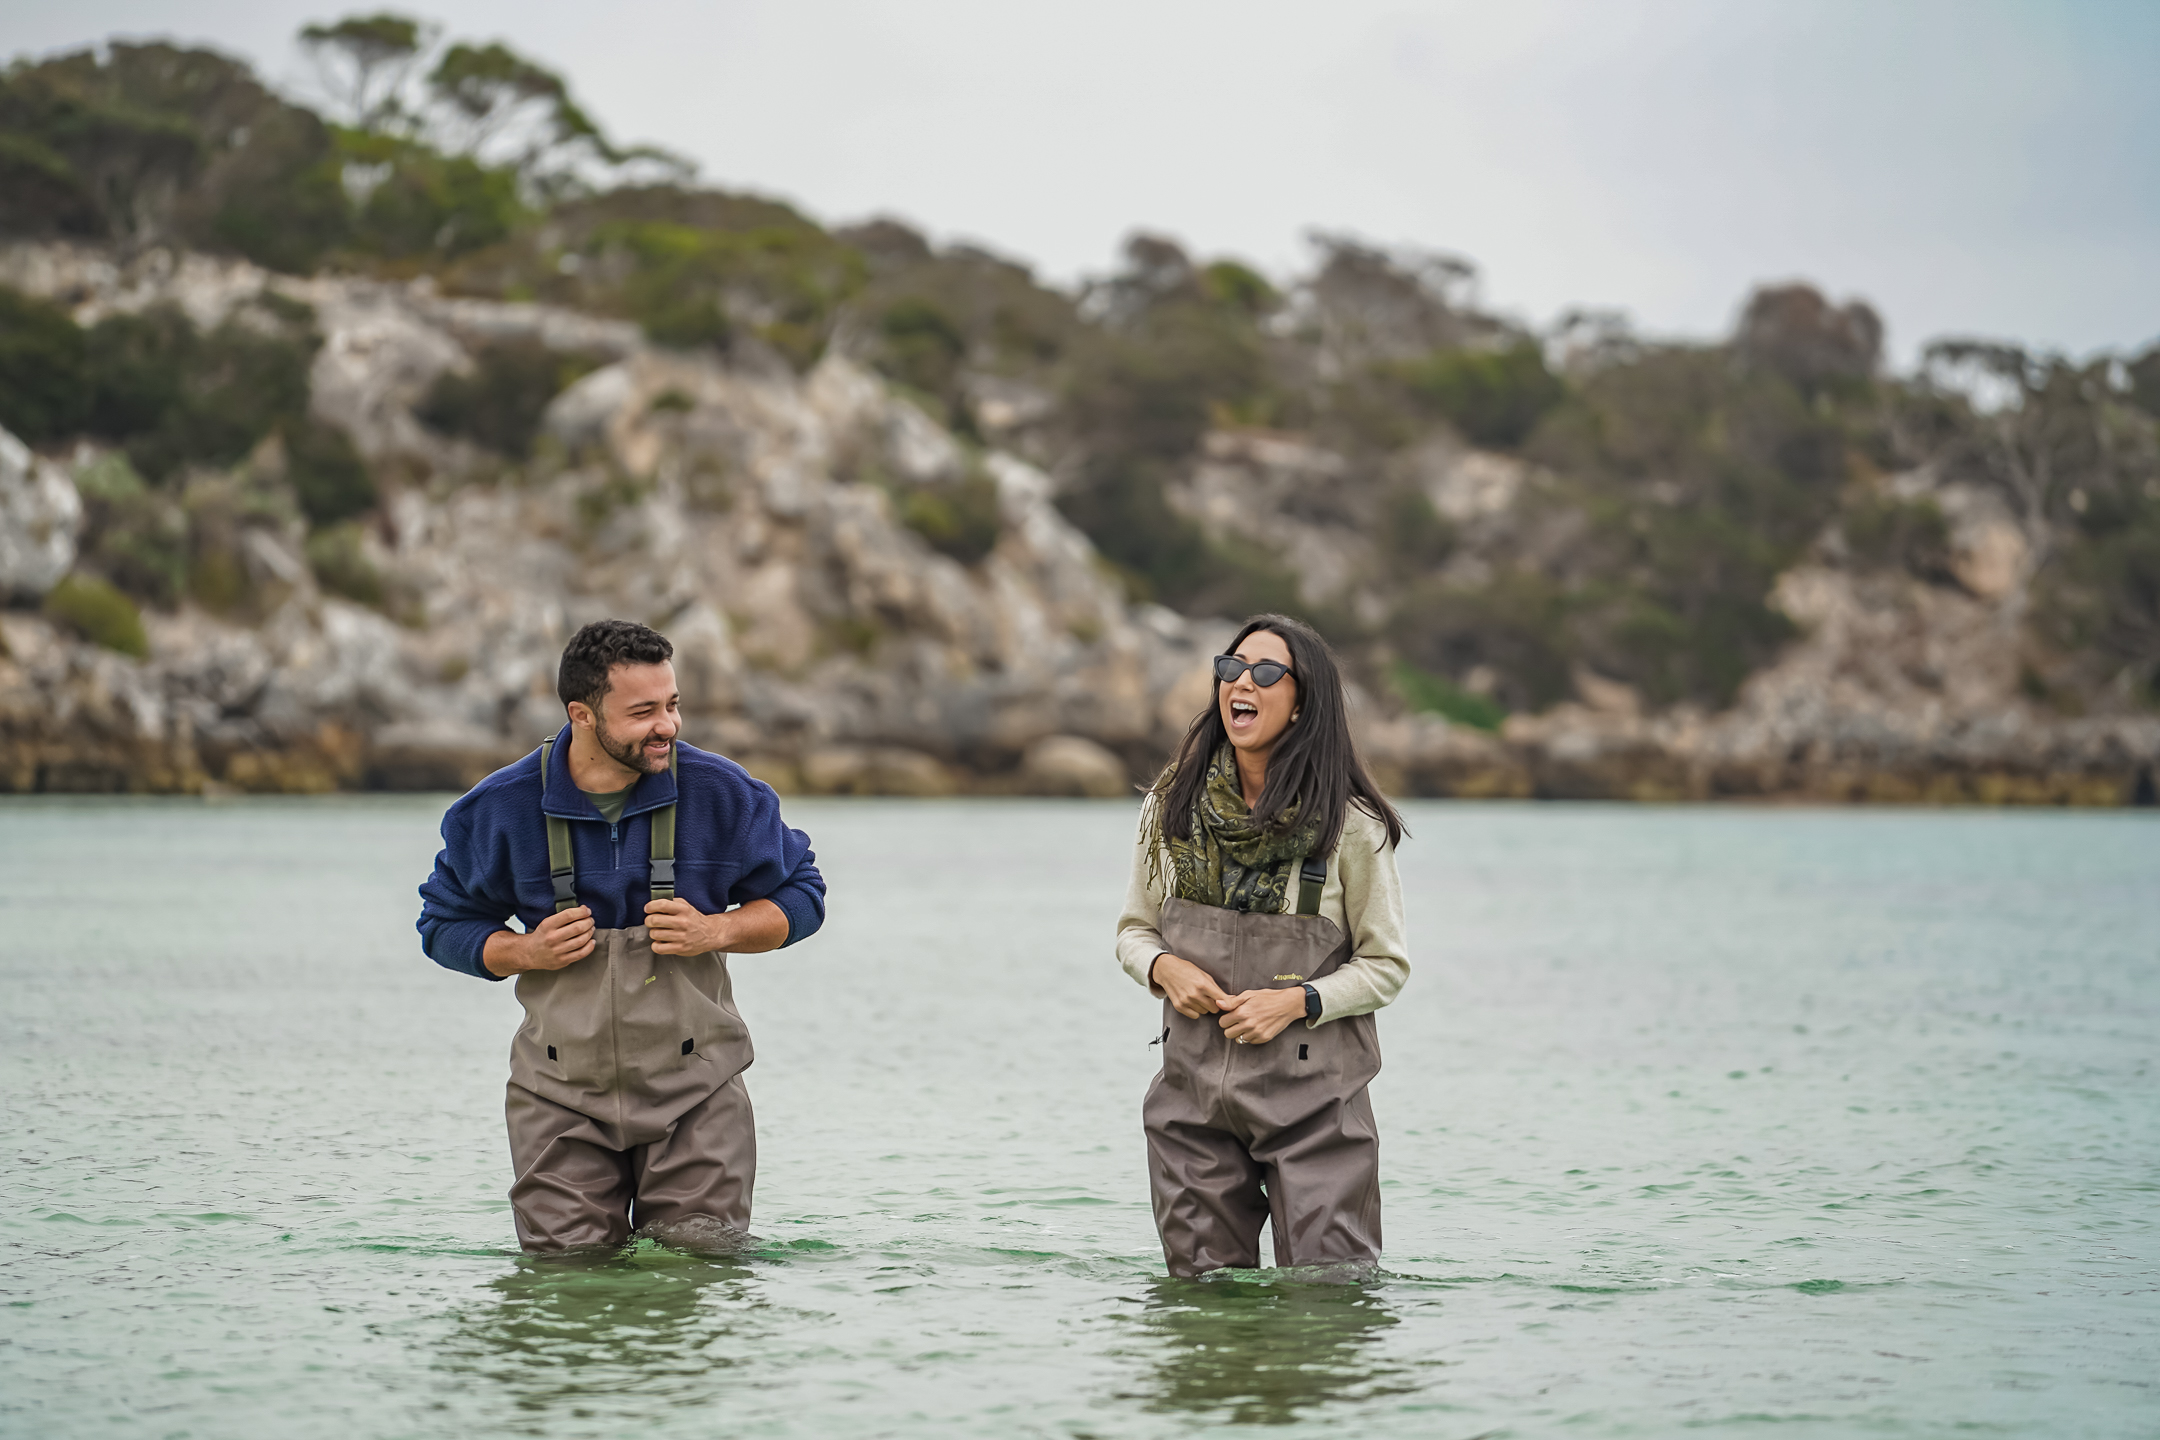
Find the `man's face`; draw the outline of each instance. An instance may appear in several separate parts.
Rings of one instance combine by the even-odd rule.
[[[609,685],[596,710],[578,705],[572,710],[585,710],[592,718],[596,740],[605,753],[621,765],[640,774],[657,774],[667,767],[673,743],[680,729],[679,696],[671,662],[655,664],[619,664],[609,670]]]

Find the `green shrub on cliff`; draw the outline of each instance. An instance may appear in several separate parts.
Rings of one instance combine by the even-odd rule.
[[[84,525],[78,541],[80,553],[104,577],[139,602],[164,607],[175,605],[186,589],[189,553],[187,516],[176,498],[147,486],[122,452],[108,454],[77,471],[73,479],[84,506]]]
[[[133,602],[117,588],[96,576],[72,573],[62,579],[44,599],[45,614],[91,642],[138,659],[148,657],[148,640],[139,612]]]
[[[403,137],[340,129],[335,133],[339,166],[360,196],[351,220],[351,245],[360,252],[393,260],[417,258],[450,260],[507,240],[533,214],[522,201],[515,171],[488,167],[470,156],[449,154]]]
[[[815,362],[830,335],[839,307],[860,289],[866,272],[862,255],[786,205],[753,197],[660,184],[566,197],[506,239],[442,267],[446,282],[465,293],[547,301],[635,320],[655,342],[680,348],[727,347],[740,336],[756,336],[801,369]]]
[[[1414,486],[1406,484],[1393,487],[1382,498],[1375,547],[1394,572],[1406,579],[1417,579],[1441,564],[1454,551],[1458,538],[1455,527],[1435,509],[1427,495]]]
[[[314,526],[333,525],[372,510],[379,499],[375,482],[345,431],[310,419],[291,425],[285,433],[287,456],[287,479],[301,511]]]
[[[570,384],[599,365],[599,356],[555,351],[534,339],[517,339],[480,346],[470,372],[446,371],[438,377],[416,408],[417,418],[440,433],[461,437],[512,459],[529,458],[548,404]]]
[[[967,341],[957,321],[936,301],[922,296],[905,296],[888,306],[878,319],[882,367],[889,376],[944,405],[955,397],[959,367],[966,355]]]
[[[999,495],[995,480],[980,467],[972,467],[957,482],[891,487],[898,518],[936,550],[969,566],[987,557],[998,541],[1001,529]]]
[[[1255,316],[1263,315],[1280,304],[1282,297],[1268,281],[1255,270],[1235,260],[1223,259],[1209,264],[1202,269],[1199,277],[1202,290],[1210,301]]]
[[[861,259],[814,226],[769,226],[743,232],[705,230],[656,221],[603,225],[591,238],[591,254],[604,265],[612,255],[626,259],[630,270],[622,291],[627,310],[660,343],[683,346],[726,343],[738,323],[729,306],[733,291],[756,296],[767,316],[754,325],[755,332],[799,369],[806,369],[821,354],[834,308],[861,284]]]
[[[2104,664],[2103,676],[2143,704],[2160,703],[2160,504],[2153,504],[2133,520],[2067,550],[2039,580],[2036,622],[2042,634],[2070,651],[2091,653]]]
[[[1491,698],[1464,689],[1448,679],[1404,661],[1396,661],[1388,668],[1389,679],[1399,698],[1413,711],[1436,714],[1456,723],[1487,731],[1497,731],[1507,715],[1506,709]]]
[[[319,340],[310,328],[288,323],[271,332],[234,318],[203,334],[175,307],[160,307],[137,314],[116,315],[99,322],[87,335],[91,433],[123,443],[136,467],[156,482],[185,465],[228,466],[240,460],[265,436],[282,428],[295,433],[305,424],[309,392],[308,367]]]
[[[206,609],[237,622],[256,623],[268,615],[291,591],[290,581],[250,549],[249,532],[261,530],[275,535],[296,530],[299,517],[290,488],[279,480],[273,468],[249,466],[222,473],[201,471],[190,474],[180,497],[187,519],[188,541],[187,595]]]
[[[1417,403],[1451,422],[1473,444],[1511,450],[1526,441],[1540,419],[1564,398],[1565,386],[1548,371],[1538,345],[1525,339],[1500,350],[1457,349],[1438,352],[1424,360],[1400,367],[1396,372]]]
[[[306,542],[306,557],[317,580],[324,590],[373,608],[382,609],[387,604],[388,590],[384,577],[368,560],[363,547],[360,526],[350,522],[319,529],[311,533]]]
[[[1949,526],[1938,504],[1931,499],[1902,501],[1889,497],[1868,495],[1847,506],[1841,518],[1843,534],[1852,553],[1862,565],[1877,568],[1902,568],[1923,579],[1944,580],[1950,576]]]
[[[1584,598],[1567,591],[1547,577],[1526,570],[1506,570],[1482,585],[1457,584],[1435,577],[1410,587],[1388,622],[1388,637],[1409,664],[1458,686],[1480,668],[1491,677],[1491,697],[1507,710],[1540,711],[1571,694],[1570,660],[1578,647],[1569,627]]]
[[[69,314],[60,307],[0,286],[0,425],[31,445],[42,445],[79,432],[86,416],[88,384],[84,334]]]
[[[2128,399],[2152,417],[2160,420],[2160,344],[2156,344],[2125,363],[2125,374],[2129,382]]]
[[[920,233],[889,219],[835,231],[834,237],[862,257],[866,282],[842,307],[852,355],[944,408],[947,420],[964,434],[978,433],[974,402],[960,381],[970,368],[1047,391],[1057,388],[1054,368],[1085,328],[1071,296],[1037,283],[1026,267],[970,245],[934,249]]]

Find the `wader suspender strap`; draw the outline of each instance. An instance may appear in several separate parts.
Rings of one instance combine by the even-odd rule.
[[[673,863],[676,806],[672,803],[653,812],[650,831],[650,893],[653,900],[673,899],[675,895]],[[669,769],[672,778],[678,775],[676,761],[677,747],[671,745]]]
[[[675,898],[673,859],[676,806],[672,803],[652,812],[650,845],[650,876],[651,898],[658,900]],[[547,815],[546,824],[554,909],[558,913],[576,906],[574,864],[567,822],[561,816]],[[541,741],[542,786],[546,783],[553,737]],[[670,776],[677,775],[676,753],[671,746]]]
[[[577,905],[574,887],[574,864],[567,822],[559,816],[547,815],[545,819],[548,841],[550,875],[553,887],[553,904],[555,912],[560,913]],[[549,763],[553,736],[541,741],[541,776],[543,792],[549,772]]]
[[[1326,876],[1326,861],[1324,857],[1309,854],[1300,864],[1300,882],[1296,913],[1300,915],[1317,915]]]

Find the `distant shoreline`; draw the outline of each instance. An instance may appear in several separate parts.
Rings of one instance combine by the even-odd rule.
[[[2160,804],[2152,766],[2109,772],[2023,772],[2001,768],[1913,770],[1836,767],[1781,776],[1686,767],[1665,757],[1602,764],[1557,761],[1539,751],[1495,745],[1491,762],[1408,773],[1384,761],[1373,766],[1387,794],[1401,799],[1768,807],[2075,808],[2150,808]],[[0,797],[195,796],[214,801],[256,796],[458,794],[516,755],[313,744],[220,757],[222,780],[201,765],[159,756],[56,752],[46,745],[0,749]],[[757,753],[734,758],[783,795],[828,798],[1040,798],[1137,799],[1138,788],[1080,784],[1021,768],[982,772],[895,747],[840,747],[845,755],[813,754],[808,764]]]

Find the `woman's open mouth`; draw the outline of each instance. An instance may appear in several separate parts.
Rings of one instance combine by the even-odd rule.
[[[1242,700],[1232,700],[1230,707],[1230,726],[1234,729],[1248,728],[1258,720],[1258,708],[1250,702]]]

